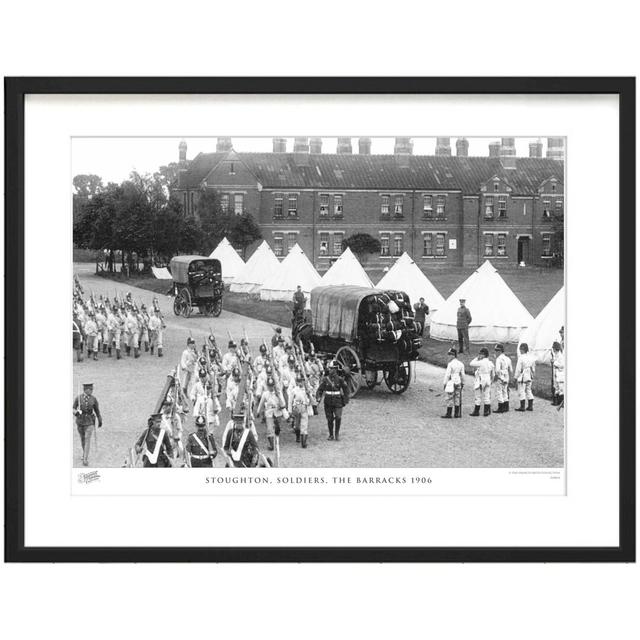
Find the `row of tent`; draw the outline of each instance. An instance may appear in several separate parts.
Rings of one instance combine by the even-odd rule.
[[[540,361],[546,361],[552,342],[558,339],[559,331],[565,324],[564,286],[560,289],[535,320],[490,262],[486,261],[473,273],[445,300],[421,269],[406,252],[395,263],[375,286],[354,254],[348,247],[321,277],[297,243],[281,263],[265,240],[245,263],[225,237],[210,256],[219,259],[222,264],[223,279],[230,284],[231,292],[248,293],[259,293],[262,300],[290,301],[299,284],[307,297],[314,287],[322,285],[354,285],[386,290],[395,289],[405,291],[414,305],[422,296],[430,309],[430,336],[436,339],[455,342],[457,338],[457,313],[460,298],[464,298],[473,318],[469,331],[470,342],[479,343],[504,342],[526,342]]]

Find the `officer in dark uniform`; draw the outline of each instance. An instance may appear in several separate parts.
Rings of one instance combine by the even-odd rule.
[[[213,460],[217,455],[218,451],[212,434],[207,431],[205,417],[201,415],[196,418],[196,424],[197,430],[189,435],[186,449],[190,462],[191,468],[206,467],[213,467]]]
[[[136,453],[143,453],[143,466],[146,468],[166,468],[172,466],[173,448],[169,432],[162,427],[162,413],[157,413],[151,415],[148,421],[148,427],[142,434],[135,444]]]
[[[102,428],[102,420],[97,399],[93,394],[93,383],[85,383],[83,386],[83,393],[76,397],[73,404],[73,408],[78,432],[80,436],[83,453],[83,465],[88,467],[88,460],[91,438],[94,434],[96,417],[98,421],[98,427]]]
[[[328,364],[328,373],[322,378],[316,394],[317,401],[324,393],[324,409],[328,427],[329,435],[328,440],[334,440],[334,424],[335,426],[335,440],[339,440],[339,435],[340,431],[343,407],[348,403],[348,391],[346,383],[344,379],[339,373],[339,364],[334,360]]]

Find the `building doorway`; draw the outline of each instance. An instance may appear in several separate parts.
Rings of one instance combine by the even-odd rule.
[[[528,265],[530,261],[530,236],[520,236],[517,240],[517,258],[518,264],[525,263],[523,264]]]

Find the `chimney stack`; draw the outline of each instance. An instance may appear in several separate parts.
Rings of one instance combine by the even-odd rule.
[[[500,142],[496,141],[489,143],[489,157],[499,157],[500,155],[500,150],[501,146]]]
[[[310,140],[310,153],[315,154],[322,154],[322,138],[318,137],[312,137]]]
[[[435,156],[451,156],[450,138],[446,137],[438,137],[436,141]]]
[[[456,155],[459,157],[468,157],[469,141],[465,138],[459,138],[456,142]]]
[[[309,143],[307,137],[294,137],[294,160],[297,166],[309,166]]]
[[[395,137],[394,154],[397,155],[411,155],[413,150],[413,144],[410,137]]]
[[[338,137],[337,144],[337,154],[351,154],[352,152],[351,138],[347,137]]]
[[[360,137],[358,141],[358,150],[360,155],[371,155],[371,138],[367,137]]]
[[[286,145],[287,143],[286,138],[279,137],[277,138],[273,138],[273,153],[286,153]]]
[[[564,138],[560,137],[556,137],[552,138],[547,138],[547,152],[546,154],[547,158],[551,158],[560,161],[564,161]]]
[[[232,141],[230,137],[217,137],[216,152],[221,153],[230,151],[232,147]]]
[[[185,140],[181,140],[179,144],[179,163],[182,164],[186,163],[187,157],[187,144]]]
[[[515,138],[511,137],[503,137],[501,140],[500,154],[502,157],[507,156],[516,156]]]
[[[542,158],[543,143],[538,139],[536,142],[529,143],[529,158]]]

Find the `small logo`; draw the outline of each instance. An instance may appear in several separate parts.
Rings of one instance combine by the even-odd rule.
[[[81,483],[88,484],[92,482],[98,481],[100,478],[99,472],[97,470],[95,471],[87,472],[78,474],[78,482]]]

